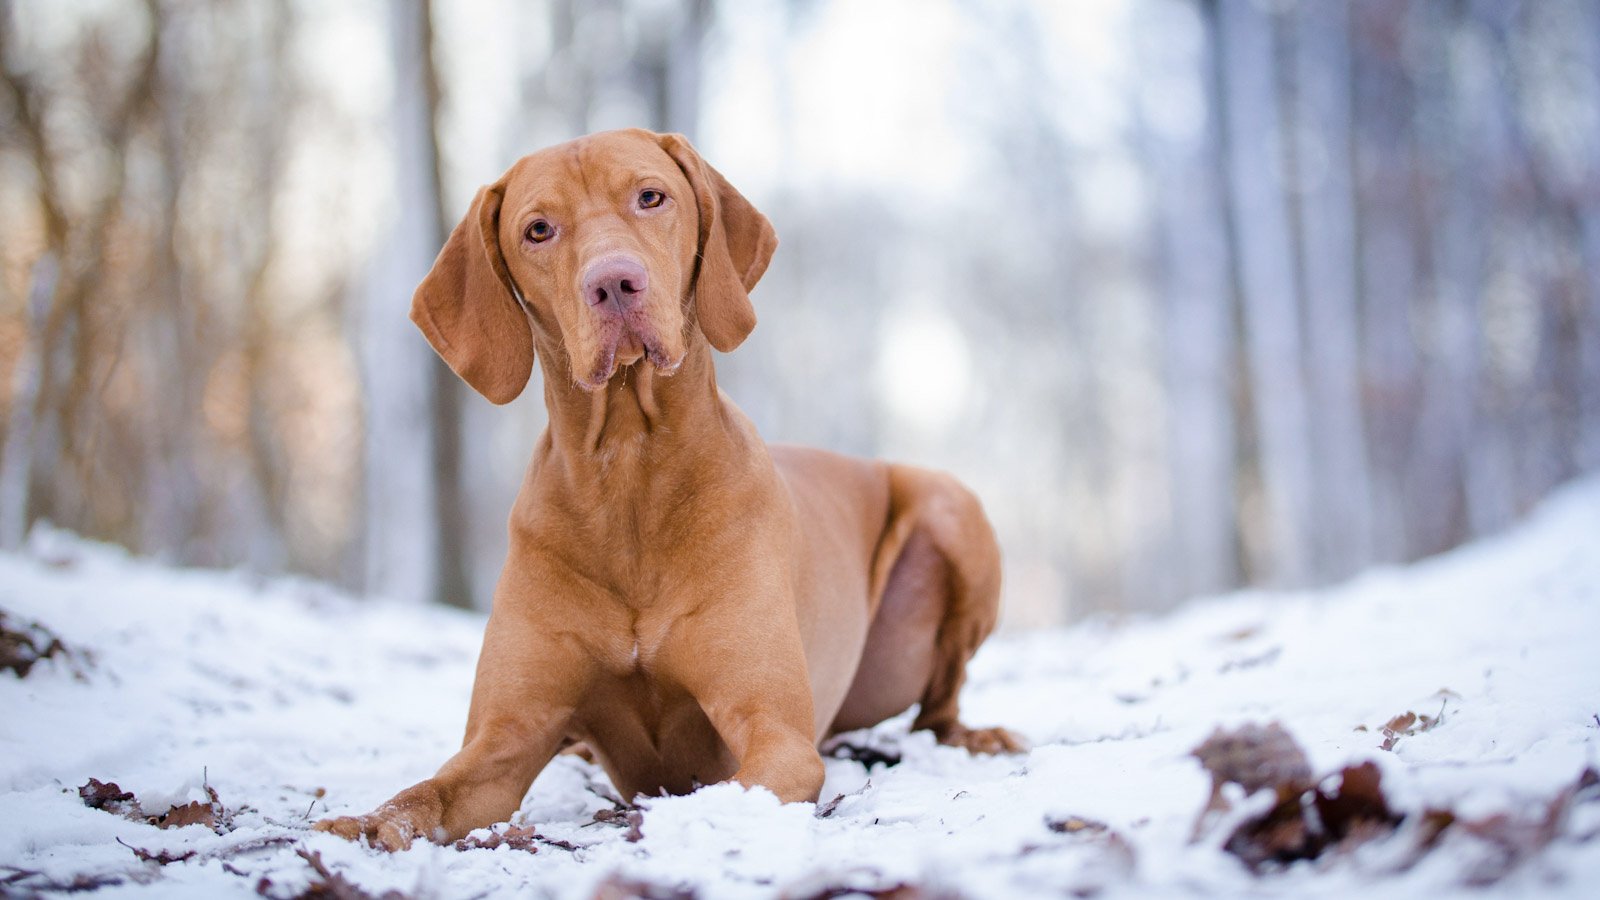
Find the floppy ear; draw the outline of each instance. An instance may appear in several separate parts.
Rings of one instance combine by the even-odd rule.
[[[528,321],[516,298],[513,283],[500,248],[498,229],[504,181],[480,189],[464,219],[453,229],[431,270],[414,292],[410,316],[439,355],[468,384],[495,404],[505,404],[519,396],[530,377],[535,349]]]
[[[698,265],[695,288],[697,315],[702,331],[717,350],[727,353],[740,345],[754,327],[757,320],[748,293],[759,282],[777,246],[777,236],[769,221],[716,170],[707,164],[681,134],[658,135],[662,147],[681,168],[694,191],[699,210]]]

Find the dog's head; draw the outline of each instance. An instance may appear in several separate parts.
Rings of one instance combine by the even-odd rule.
[[[680,136],[634,129],[596,134],[523,157],[496,182],[481,189],[413,297],[411,317],[438,353],[464,381],[495,403],[507,403],[521,393],[530,375],[536,351],[565,356],[573,383],[591,391],[604,386],[620,369],[645,359],[664,375],[677,371],[697,330],[724,353],[737,347],[756,324],[749,294],[764,272],[778,241],[770,223]]]

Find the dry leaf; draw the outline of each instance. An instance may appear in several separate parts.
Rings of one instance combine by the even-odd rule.
[[[824,754],[832,758],[850,760],[861,764],[868,769],[881,764],[887,767],[898,765],[902,760],[901,754],[895,750],[887,748],[878,748],[841,741],[827,747]]]
[[[1082,833],[1099,834],[1107,832],[1109,828],[1105,823],[1076,816],[1070,816],[1059,820],[1047,819],[1046,824],[1052,832],[1074,834]]]
[[[28,676],[33,666],[44,659],[69,656],[69,650],[58,637],[39,623],[17,619],[0,610],[0,671],[9,670],[22,679]]]
[[[843,793],[839,793],[833,798],[825,803],[818,805],[813,815],[817,818],[829,818],[834,814],[846,795]]]
[[[1338,788],[1332,794],[1320,788],[1314,792],[1313,801],[1327,839],[1334,842],[1350,840],[1354,844],[1392,831],[1402,818],[1390,809],[1381,790],[1381,772],[1375,764],[1369,761],[1340,770]]]
[[[390,890],[378,895],[373,895],[338,873],[333,872],[323,863],[320,853],[302,848],[295,852],[310,865],[316,876],[308,886],[299,893],[279,898],[272,893],[274,884],[264,876],[256,883],[256,891],[259,895],[277,900],[409,900],[408,896],[396,890]]]
[[[1268,865],[1318,857],[1331,844],[1353,845],[1390,832],[1401,819],[1390,811],[1381,791],[1379,769],[1369,762],[1340,771],[1336,789],[1327,792],[1315,785],[1304,752],[1281,725],[1273,723],[1265,727],[1251,724],[1229,731],[1219,729],[1193,752],[1214,779],[1211,796],[1196,822],[1196,839],[1209,815],[1223,806],[1221,788],[1226,783],[1237,783],[1249,794],[1271,787],[1277,800],[1267,812],[1242,821],[1226,840],[1223,847],[1256,873]]]
[[[226,812],[215,790],[208,784],[203,785],[208,801],[195,801],[170,808],[162,814],[153,816],[144,811],[134,794],[123,790],[116,783],[105,783],[91,777],[78,791],[85,805],[136,821],[141,821],[165,829],[198,824],[214,830],[231,830],[231,818]]]
[[[93,809],[102,809],[115,814],[142,817],[139,809],[138,802],[133,793],[124,791],[115,783],[105,783],[90,777],[86,784],[78,788],[79,795],[85,805]]]
[[[598,823],[621,825],[626,827],[625,839],[630,842],[636,842],[642,839],[642,812],[636,808],[630,807],[624,807],[615,809],[602,809],[595,812],[594,821]]]
[[[470,835],[454,843],[456,850],[483,849],[493,849],[504,846],[512,850],[536,853],[540,845],[575,851],[579,847],[565,841],[548,838],[538,832],[534,826],[528,825],[517,826],[513,825],[498,831],[492,831],[488,837],[482,838]]]
[[[1401,737],[1414,735],[1429,731],[1444,721],[1445,707],[1447,700],[1442,700],[1439,712],[1437,716],[1421,715],[1408,711],[1390,719],[1381,729],[1385,739],[1379,748],[1390,752]],[[1446,691],[1442,690],[1436,696],[1443,696]]]
[[[1417,718],[1415,713],[1408,711],[1394,717],[1382,727],[1385,732],[1408,733],[1412,725],[1416,722]]]
[[[1191,752],[1212,777],[1214,790],[1227,783],[1238,783],[1250,795],[1263,788],[1275,788],[1282,797],[1287,793],[1298,794],[1311,784],[1310,766],[1304,752],[1280,724],[1275,722],[1265,726],[1252,723],[1227,731],[1219,728],[1204,742]]]
[[[208,828],[215,829],[217,822],[217,814],[211,804],[195,801],[179,806],[175,806],[162,815],[156,818],[154,824],[163,829],[183,827],[190,825],[203,825]]]
[[[1371,840],[1394,834],[1406,817],[1390,808],[1382,789],[1380,768],[1370,761],[1342,769],[1326,787],[1315,786],[1300,774],[1304,757],[1287,733],[1277,726],[1249,726],[1229,732],[1219,730],[1193,753],[1213,776],[1213,791],[1196,827],[1217,807],[1222,783],[1241,783],[1249,792],[1273,786],[1278,801],[1265,813],[1243,821],[1229,836],[1223,848],[1238,857],[1252,872],[1260,874],[1272,865],[1319,857],[1330,849],[1347,850]],[[1487,852],[1469,866],[1463,880],[1469,886],[1495,885],[1564,834],[1573,805],[1600,801],[1600,773],[1589,767],[1531,816],[1504,812],[1467,821],[1449,810],[1428,808],[1416,814],[1416,827],[1409,830],[1415,845],[1394,871],[1405,871],[1454,835],[1479,843]],[[1410,734],[1432,727],[1444,718],[1402,714],[1386,723],[1385,733]]]
[[[688,888],[664,886],[613,874],[600,883],[592,896],[594,900],[694,900],[696,894]]]

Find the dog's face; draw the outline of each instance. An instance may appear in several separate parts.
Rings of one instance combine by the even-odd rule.
[[[686,352],[685,308],[698,242],[698,205],[685,175],[657,142],[641,134],[623,133],[550,148],[522,159],[507,175],[500,217],[500,245],[513,280],[541,319],[556,324],[576,384],[591,390],[602,387],[618,369],[646,357],[663,375],[676,371]]]
[[[769,223],[680,136],[630,130],[593,135],[524,157],[497,182],[482,189],[413,298],[412,317],[442,357],[466,381],[494,402],[505,403],[520,393],[530,373],[536,344],[552,361],[565,358],[572,382],[587,390],[600,389],[622,369],[644,359],[666,376],[678,370],[699,331],[719,350],[732,350],[756,322],[748,294],[764,271],[777,242]]]

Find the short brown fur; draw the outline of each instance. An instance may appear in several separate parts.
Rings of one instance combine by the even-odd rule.
[[[1004,729],[967,729],[956,715],[966,662],[996,623],[1000,550],[975,496],[940,473],[798,447],[769,446],[715,383],[711,351],[737,348],[756,323],[749,297],[778,243],[769,222],[680,136],[631,130],[594,135],[527,156],[479,194],[414,297],[412,318],[444,359],[473,387],[498,404],[515,398],[539,361],[549,419],[511,512],[509,553],[487,625],[462,749],[431,778],[403,791],[369,815],[326,819],[315,828],[394,850],[417,836],[446,841],[511,816],[536,775],[563,746],[582,741],[626,798],[730,780],[769,789],[784,801],[814,801],[824,778],[817,743],[834,732],[870,725],[921,703],[915,723],[946,743],[984,752],[1016,751],[1021,744]],[[598,268],[620,260],[643,268],[649,287],[596,304],[587,292]],[[534,222],[544,221],[554,236],[535,242]]]

